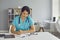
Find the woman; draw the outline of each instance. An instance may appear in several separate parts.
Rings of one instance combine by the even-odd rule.
[[[19,34],[27,33],[31,33],[35,31],[34,23],[32,19],[29,15],[30,14],[30,10],[28,6],[24,6],[21,11],[21,12],[20,16],[15,17],[12,23],[11,32],[12,33],[17,34],[21,35]]]

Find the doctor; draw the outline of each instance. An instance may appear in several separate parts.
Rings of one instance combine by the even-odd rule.
[[[21,34],[27,33],[31,33],[35,31],[34,23],[32,18],[29,16],[30,12],[30,10],[28,6],[24,6],[21,10],[21,12],[20,16],[15,17],[12,23],[11,32],[12,33],[20,35]]]

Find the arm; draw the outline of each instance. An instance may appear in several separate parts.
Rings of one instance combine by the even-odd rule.
[[[12,25],[11,29],[11,33],[17,34],[20,35],[21,34],[20,31],[16,31],[14,26]]]
[[[30,29],[30,30],[25,31],[28,33],[36,32],[35,31],[35,26],[33,24]]]
[[[21,31],[23,30],[17,31],[16,31],[14,26],[12,25],[11,29],[11,33],[17,34],[18,35],[26,33],[30,33],[35,32],[35,26],[33,24],[30,29],[31,30]]]
[[[26,33],[30,33],[35,32],[35,26],[33,24],[30,29],[31,30],[23,31],[21,30],[19,31],[23,33],[21,34]]]

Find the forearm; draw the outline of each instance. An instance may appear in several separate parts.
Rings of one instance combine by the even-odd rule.
[[[23,31],[23,33],[31,33],[35,31],[31,29],[29,30]]]
[[[30,33],[35,32],[35,27],[33,26],[28,30],[22,32],[26,33]]]
[[[11,33],[19,35],[22,34],[18,31],[15,31]]]
[[[10,32],[16,34],[18,33],[16,31],[12,31],[14,32]]]
[[[15,30],[15,27],[13,25],[11,28],[11,33],[16,34],[20,34],[20,32]]]

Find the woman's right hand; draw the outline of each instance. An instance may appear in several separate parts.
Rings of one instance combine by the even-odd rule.
[[[21,33],[22,32],[19,31],[15,32],[15,34],[20,35]]]
[[[12,24],[11,29],[11,33],[13,33],[19,35],[25,33],[21,30],[17,31],[14,29],[16,29]]]
[[[18,31],[14,33],[18,35],[24,34],[23,33],[23,31],[21,30]]]
[[[11,29],[11,33],[19,35],[21,34],[20,31],[16,31],[14,26],[12,24]]]

